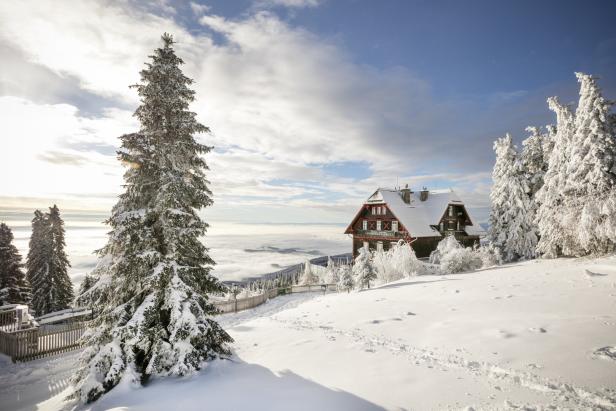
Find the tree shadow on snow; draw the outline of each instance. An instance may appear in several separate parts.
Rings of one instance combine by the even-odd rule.
[[[449,281],[455,281],[460,279],[450,278],[443,278],[429,281],[425,280],[419,281],[411,281],[399,282],[387,284],[373,288],[374,289],[378,289],[399,288],[409,286],[425,284],[433,283],[437,283]],[[367,291],[366,289],[362,291]]]
[[[384,408],[350,393],[324,386],[286,370],[275,375],[271,370],[260,365],[247,363],[236,357],[232,360],[217,360],[208,364],[203,371],[193,377],[181,378],[169,378],[152,382],[146,387],[121,391],[113,390],[88,408],[94,411],[100,411],[116,407],[125,407],[131,410],[227,410],[231,411],[288,410],[384,410]]]

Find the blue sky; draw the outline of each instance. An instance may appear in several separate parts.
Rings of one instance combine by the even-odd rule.
[[[7,118],[0,123],[3,151],[10,152],[10,161],[0,164],[0,173],[15,173],[20,177],[0,188],[0,206],[28,209],[57,202],[62,208],[108,210],[121,188],[122,168],[113,155],[118,136],[138,128],[131,114],[138,103],[134,90],[128,90],[164,30],[176,35],[178,52],[186,61],[185,72],[196,81],[197,100],[193,108],[214,133],[202,140],[217,147],[208,158],[216,204],[208,213],[211,219],[288,222],[346,222],[375,187],[409,183],[411,187],[454,188],[485,219],[493,160],[492,141],[510,131],[519,144],[528,125],[542,126],[555,121],[544,100],[554,94],[566,102],[576,102],[575,70],[598,75],[606,97],[616,97],[616,3],[612,1],[428,1],[279,0],[175,2],[161,0],[146,2],[91,1],[78,3],[42,1],[4,2],[0,7],[0,57],[5,63],[0,78],[0,108]]]

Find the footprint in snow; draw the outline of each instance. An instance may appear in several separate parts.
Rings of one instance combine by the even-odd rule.
[[[546,333],[547,331],[546,329],[542,327],[537,328],[531,327],[533,328],[529,328],[529,330],[534,332],[541,333]]]
[[[596,356],[604,359],[616,361],[616,346],[608,346],[597,349],[592,353]]]
[[[382,322],[379,320],[372,320],[371,323],[374,324],[379,324]]]
[[[593,272],[587,269],[585,269],[585,274],[589,277],[607,276],[609,274]]]
[[[410,311],[409,311],[405,313],[407,314],[405,315],[410,316],[415,316],[416,314]]]

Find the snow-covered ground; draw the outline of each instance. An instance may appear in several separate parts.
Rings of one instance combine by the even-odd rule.
[[[199,374],[190,378],[155,381],[145,388],[119,387],[88,408],[96,411],[113,408],[127,410],[259,410],[466,409],[516,409],[525,406],[529,409],[616,409],[616,258],[596,259],[566,259],[523,262],[465,274],[417,277],[387,284],[375,289],[347,294],[303,294],[280,297],[250,311],[218,317],[236,341],[233,359],[213,362]],[[75,354],[24,364],[0,363],[0,408],[13,410],[58,409],[62,395],[51,397],[62,389]],[[51,399],[34,406],[46,396]]]

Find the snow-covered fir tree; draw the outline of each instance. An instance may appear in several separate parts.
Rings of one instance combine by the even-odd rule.
[[[201,240],[208,226],[199,216],[197,211],[212,204],[211,193],[205,176],[206,164],[201,156],[212,149],[197,142],[193,136],[210,130],[195,119],[196,113],[189,111],[189,105],[194,99],[194,91],[189,88],[192,81],[181,72],[182,60],[174,53],[172,36],[166,34],[162,36],[163,46],[155,50],[141,75],[141,82],[135,86],[142,101],[135,114],[141,125],[139,132],[122,136],[119,158],[128,168],[125,174],[125,190],[114,207],[108,223],[111,227],[108,243],[100,252],[102,261],[97,270],[97,283],[89,289],[100,290],[92,303],[97,305],[100,312],[87,337],[88,346],[81,359],[81,367],[74,378],[75,396],[84,401],[93,401],[114,387],[124,378],[135,383],[145,383],[150,376],[179,376],[194,373],[204,361],[229,352],[227,344],[233,341],[211,316],[217,311],[206,295],[211,292],[222,292],[224,286],[210,273],[213,262]]]
[[[543,184],[543,179],[544,175],[547,170],[547,162],[544,157],[547,150],[546,147],[549,134],[542,134],[538,127],[527,127],[526,130],[531,135],[522,142],[521,162],[529,190],[529,197],[533,200],[537,192]]]
[[[536,194],[540,205],[536,219],[541,237],[538,246],[538,251],[547,257],[554,257],[560,254],[574,256],[612,251],[616,242],[616,177],[614,166],[616,155],[616,145],[611,113],[612,103],[604,99],[594,77],[580,73],[576,73],[580,87],[580,97],[575,114],[567,107],[560,104],[556,98],[549,98],[548,105],[557,115],[557,126],[553,138],[554,145],[548,160],[548,169],[544,177],[544,187]]]
[[[354,280],[357,286],[361,289],[370,288],[370,282],[377,278],[377,273],[371,259],[371,252],[365,247],[359,248],[359,253],[354,262],[353,269]]]
[[[55,205],[51,207],[47,217],[49,222],[49,231],[51,247],[51,255],[49,273],[52,280],[53,307],[53,311],[63,310],[70,307],[73,301],[74,297],[73,285],[68,274],[68,269],[70,265],[65,249],[65,235],[64,222],[61,218],[59,208]]]
[[[308,285],[317,284],[319,279],[313,271],[311,262],[307,259],[304,264],[304,268],[301,277],[300,281],[300,285]]]
[[[32,288],[32,306],[37,315],[43,315],[48,313],[65,309],[70,307],[74,297],[73,286],[68,273],[69,261],[64,250],[65,244],[65,234],[64,225],[58,208],[55,204],[47,214],[36,209],[32,223],[32,232],[29,244],[29,251],[27,259],[27,276]]]
[[[585,253],[604,253],[613,250],[616,237],[616,205],[614,197],[616,186],[616,176],[614,167],[616,159],[616,143],[609,117],[612,103],[604,99],[594,77],[581,73],[576,73],[580,88],[580,97],[575,116],[575,131],[572,142],[572,148],[567,169],[568,177],[564,195],[566,214],[565,224],[578,224],[577,237],[578,247]]]
[[[35,210],[32,222],[32,231],[29,243],[29,248],[26,265],[27,269],[27,278],[32,288],[32,307],[35,312],[40,315],[53,311],[52,286],[51,278],[49,274],[51,250],[49,222],[44,213],[39,210]]]
[[[29,304],[31,299],[30,286],[23,270],[22,258],[13,242],[14,237],[12,232],[6,224],[0,222],[0,305],[9,304]]]
[[[552,148],[548,158],[548,166],[544,178],[544,183],[536,194],[538,207],[535,219],[539,234],[539,241],[536,250],[545,257],[553,258],[562,253],[564,247],[571,249],[574,228],[563,226],[564,187],[567,181],[567,168],[572,137],[574,131],[573,114],[569,108],[561,104],[556,97],[548,98],[548,107],[555,112],[557,119],[556,128],[551,133]]]
[[[537,239],[533,219],[533,212],[528,188],[522,166],[510,135],[508,133],[504,138],[498,139],[494,144],[494,149],[496,153],[496,160],[492,175],[493,179],[493,186],[490,195],[491,204],[490,223],[490,230],[489,234],[491,242],[501,249],[506,260],[510,261],[519,258],[534,258]]]
[[[355,286],[355,281],[353,275],[351,267],[347,265],[341,265],[339,268],[339,279],[338,286],[339,290],[346,290],[348,294]]]
[[[336,284],[340,281],[339,274],[339,268],[334,262],[331,257],[328,257],[327,267],[325,280],[327,284]]]

